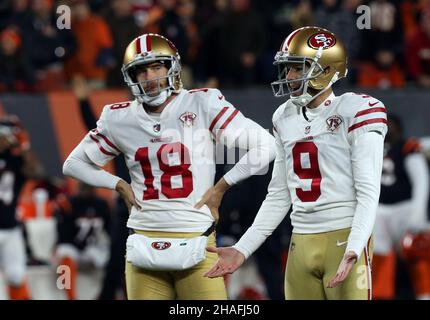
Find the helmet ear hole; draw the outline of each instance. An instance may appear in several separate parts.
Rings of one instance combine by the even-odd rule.
[[[132,82],[136,83],[137,82],[137,78],[138,70],[136,66],[132,66],[132,68],[131,66],[127,72],[129,76],[132,81]]]
[[[168,70],[171,68],[172,64],[173,63],[169,60],[163,60],[161,61]]]

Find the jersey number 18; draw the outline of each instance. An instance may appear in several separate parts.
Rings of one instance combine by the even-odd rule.
[[[192,173],[189,168],[191,164],[189,151],[187,147],[179,142],[161,145],[157,152],[157,157],[160,169],[163,173],[160,178],[161,188],[161,193],[170,199],[177,198],[185,198],[189,196],[193,190],[193,186]],[[159,190],[155,189],[154,184],[153,185],[154,179],[149,158],[149,147],[143,147],[138,149],[135,155],[135,160],[140,163],[143,174],[145,178],[144,183],[146,189],[143,194],[143,200],[159,199]],[[171,178],[174,176],[180,176],[182,179],[182,188],[172,188]],[[175,153],[179,154],[180,164],[174,165],[169,165],[168,157]]]

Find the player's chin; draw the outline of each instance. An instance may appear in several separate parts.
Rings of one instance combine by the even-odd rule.
[[[146,92],[147,96],[151,97],[155,97],[159,95],[167,86],[161,86],[161,87],[159,90],[158,87],[152,87],[144,88],[145,92]]]
[[[300,85],[288,85],[288,87],[291,93],[291,96],[299,96],[303,93],[303,89],[300,89]]]
[[[293,92],[292,91],[291,96],[296,97],[302,95],[303,91],[304,90],[298,90],[298,92],[296,88],[296,91],[292,90]]]

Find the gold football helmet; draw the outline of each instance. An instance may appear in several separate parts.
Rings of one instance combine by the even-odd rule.
[[[132,93],[138,101],[152,105],[158,105],[165,101],[172,92],[178,92],[182,89],[180,56],[177,49],[171,41],[161,35],[149,33],[150,34],[144,34],[136,38],[130,43],[126,49],[123,62],[122,71],[125,81]],[[168,68],[167,76],[149,80],[144,82],[137,82],[137,72],[140,66],[152,63],[155,62],[161,62]],[[145,92],[145,82],[152,82],[157,81],[157,89],[150,92]],[[161,82],[163,79],[167,79],[167,86],[163,86]]]
[[[347,62],[345,49],[340,39],[331,32],[325,29],[317,27],[303,27],[294,31],[285,39],[275,57],[274,65],[278,66],[278,80],[271,83],[275,96],[280,97],[290,95],[293,103],[300,106],[304,106],[323,92],[339,79],[345,77],[347,73]],[[287,80],[287,73],[292,65],[299,65],[303,71],[303,77],[291,80]],[[288,85],[292,82],[302,82],[299,88],[293,89]],[[313,96],[308,93],[308,88],[312,88],[320,92]],[[299,96],[290,94],[301,92]]]

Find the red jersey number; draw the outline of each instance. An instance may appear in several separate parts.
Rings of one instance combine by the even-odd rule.
[[[321,182],[322,178],[321,173],[319,169],[318,156],[318,149],[314,142],[309,141],[307,142],[299,142],[294,146],[292,150],[293,156],[293,165],[295,174],[301,179],[311,179],[311,190],[305,191],[300,188],[296,188],[296,194],[299,199],[303,202],[313,202],[317,200],[321,195]],[[309,158],[309,167],[304,168],[301,160],[302,154],[307,154]]]
[[[130,106],[132,104],[129,102],[123,102],[121,103],[116,103],[111,105],[110,108],[112,110],[126,108]]]
[[[160,178],[161,186],[161,191],[168,199],[181,198],[185,198],[189,196],[193,190],[193,186],[192,173],[189,168],[191,164],[189,151],[187,147],[179,142],[161,145],[157,152],[158,165],[163,173]],[[150,159],[149,161],[148,147],[138,148],[134,159],[140,163],[144,177],[145,177],[144,184],[146,188],[143,195],[143,200],[159,199],[159,190],[154,188],[154,177],[152,173]],[[182,187],[178,188],[172,188],[172,176],[180,176],[182,181]],[[169,157],[171,157],[175,154],[178,154],[179,164],[173,165],[169,165]]]

